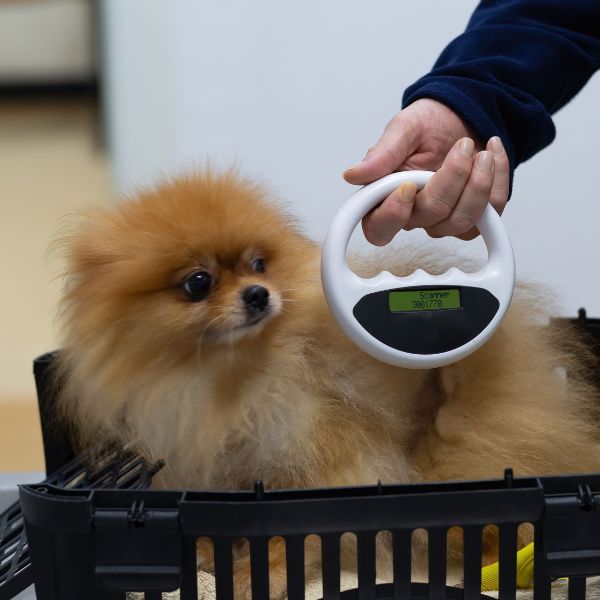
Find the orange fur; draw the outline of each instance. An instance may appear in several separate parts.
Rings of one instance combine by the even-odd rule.
[[[156,484],[164,487],[248,488],[259,478],[269,487],[302,487],[498,477],[508,465],[519,475],[600,470],[600,448],[593,425],[597,394],[580,376],[583,352],[570,333],[538,326],[539,306],[534,292],[520,288],[505,320],[493,338],[479,351],[455,365],[431,371],[404,370],[375,361],[352,345],[333,320],[324,302],[319,277],[319,247],[304,236],[281,208],[266,200],[263,188],[230,172],[220,175],[208,172],[171,181],[106,210],[94,211],[68,240],[68,283],[62,307],[64,341],[61,364],[66,383],[61,406],[85,446],[112,439],[124,444],[135,444],[153,459],[164,458],[167,463]],[[256,283],[269,289],[272,313],[255,326],[242,327],[241,290]],[[178,287],[185,277],[200,268],[211,273],[217,281],[206,301],[189,302]],[[416,265],[400,256],[384,267],[401,275],[412,271]],[[266,272],[252,271],[251,262],[258,254],[265,259]],[[365,273],[382,270],[367,259],[357,266]],[[283,561],[275,555],[272,569],[282,569]],[[558,366],[570,370],[568,380],[558,374]]]

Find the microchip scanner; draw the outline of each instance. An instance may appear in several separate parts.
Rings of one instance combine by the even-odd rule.
[[[504,317],[511,301],[515,280],[515,261],[511,243],[502,221],[491,205],[487,205],[477,225],[487,248],[488,258],[484,266],[475,273],[466,273],[455,267],[440,275],[431,275],[420,268],[403,278],[384,271],[371,278],[358,277],[348,266],[346,256],[351,235],[363,217],[401,184],[413,182],[420,190],[434,173],[424,171],[406,171],[389,175],[360,189],[347,200],[334,217],[324,243],[322,257],[322,280],[325,297],[334,316],[344,331],[355,344],[375,358],[400,367],[426,369],[447,365],[464,358],[478,349],[492,336]]]

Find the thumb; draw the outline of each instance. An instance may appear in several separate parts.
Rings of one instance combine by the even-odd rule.
[[[409,118],[400,112],[387,126],[383,134],[375,146],[369,149],[365,157],[358,163],[347,169],[343,174],[344,179],[351,184],[367,184],[393,172],[407,159],[411,151],[412,141],[415,137],[414,126]]]

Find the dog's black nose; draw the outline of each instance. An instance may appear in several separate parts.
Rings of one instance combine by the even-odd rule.
[[[269,300],[269,292],[265,287],[258,285],[248,286],[243,292],[242,297],[247,308],[262,311],[267,307]]]

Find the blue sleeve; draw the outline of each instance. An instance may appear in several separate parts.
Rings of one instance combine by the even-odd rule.
[[[600,66],[600,0],[482,0],[472,16],[465,32],[446,47],[430,72],[404,91],[404,107],[420,98],[433,98],[449,106],[467,122],[483,141],[497,134],[503,141],[511,163],[511,170],[553,141],[555,130],[551,115],[573,98]]]

